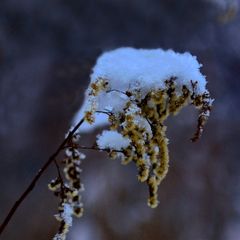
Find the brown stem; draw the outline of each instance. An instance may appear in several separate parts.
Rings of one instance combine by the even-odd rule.
[[[90,147],[84,146],[79,145],[78,147],[79,149],[92,150],[101,151],[110,152],[111,150],[112,149],[106,148],[99,148],[95,146]],[[123,151],[121,150],[113,150],[111,151],[123,153]]]
[[[57,169],[58,177],[62,185],[64,183],[63,178],[61,174],[60,168],[58,163],[56,159],[54,159],[54,162]]]
[[[10,210],[0,227],[0,236],[4,230],[13,216],[16,211],[21,204],[33,189],[35,186],[35,185],[41,176],[44,172],[55,159],[60,152],[73,136],[74,134],[82,124],[84,121],[84,119],[81,119],[78,124],[74,127],[72,131],[70,131],[66,138],[64,140],[59,146],[55,153],[51,155],[47,161],[38,172],[31,182],[29,186],[27,188],[15,203],[11,209]]]

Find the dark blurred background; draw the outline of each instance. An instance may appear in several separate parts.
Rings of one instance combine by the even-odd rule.
[[[87,152],[87,158],[84,162],[82,176],[86,190],[83,194],[85,213],[83,218],[75,220],[68,238],[70,240],[119,240],[124,239],[139,240],[240,240],[240,234],[240,163],[239,159],[240,117],[240,83],[240,31],[239,0],[227,0],[89,0],[0,0],[0,190],[0,217],[1,221],[15,201],[23,191],[41,166],[62,140],[71,123],[72,118],[81,105],[85,89],[88,85],[89,75],[97,57],[104,51],[124,46],[172,49],[179,52],[190,51],[203,63],[202,71],[209,81],[208,88],[215,100],[213,111],[201,140],[194,144],[189,141],[196,127],[197,111],[189,106],[177,116],[168,120],[168,136],[170,140],[170,171],[160,188],[160,206],[153,210],[147,207],[147,187],[137,182],[136,176],[137,172],[133,165],[123,166],[117,161],[109,160],[104,153]],[[57,211],[57,200],[47,188],[47,183],[57,175],[54,166],[49,168],[28,198],[19,209],[1,237],[2,240],[48,240],[56,233],[58,225],[53,216]],[[94,141],[97,132],[81,136],[84,143],[91,145]]]

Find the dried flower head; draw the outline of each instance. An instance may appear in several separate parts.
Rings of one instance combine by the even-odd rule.
[[[105,53],[99,57],[91,75],[91,81],[86,93],[85,103],[75,118],[75,122],[82,118],[90,125],[81,126],[81,130],[89,130],[93,124],[97,126],[108,124],[110,130],[105,130],[97,136],[96,144],[92,147],[79,146],[80,136],[76,131],[64,147],[65,151],[63,177],[57,161],[55,161],[58,171],[58,177],[50,182],[48,186],[60,200],[56,218],[60,223],[60,229],[53,239],[58,240],[64,240],[69,229],[72,224],[72,216],[82,217],[83,211],[83,206],[80,193],[84,190],[80,177],[81,171],[80,164],[85,155],[79,151],[83,148],[107,151],[111,159],[120,158],[122,164],[126,165],[132,162],[136,165],[139,181],[146,184],[149,190],[148,205],[153,208],[158,207],[158,187],[167,174],[169,165],[169,157],[166,121],[169,115],[175,115],[185,106],[191,104],[200,110],[196,132],[191,141],[197,141],[201,135],[210,113],[213,101],[206,87],[206,80],[199,70],[201,66],[193,55],[188,53],[180,54],[171,50],[165,51],[160,49],[150,50],[127,48],[121,48]]]
[[[78,146],[78,142],[80,138],[79,133],[75,133],[69,141],[67,147],[65,151],[65,157],[62,161],[62,164],[64,164],[63,173],[64,171],[64,177],[62,176],[60,168],[56,160],[55,163],[58,170],[58,177],[50,182],[48,185],[49,189],[54,192],[55,196],[59,198],[58,214],[55,215],[55,217],[60,223],[58,233],[54,236],[53,240],[62,240],[66,239],[66,235],[72,225],[72,216],[81,217],[83,214],[83,205],[81,199],[81,193],[84,189],[83,185],[80,178],[81,168],[80,169],[81,160],[85,158],[85,155],[79,151]]]
[[[125,48],[121,48],[105,53],[99,57],[91,75],[91,82],[87,90],[85,103],[75,119],[78,119],[80,115],[84,115],[86,121],[90,124],[102,125],[108,123],[110,130],[102,133],[97,139],[97,145],[101,148],[109,149],[109,156],[112,158],[120,157],[122,163],[126,165],[130,162],[134,163],[138,170],[138,181],[147,183],[149,191],[148,205],[153,208],[158,205],[158,198],[157,194],[159,185],[165,177],[168,171],[169,163],[168,140],[166,136],[166,132],[167,128],[165,122],[169,115],[175,115],[185,106],[191,104],[200,110],[196,132],[191,141],[196,141],[201,135],[205,124],[209,116],[213,102],[206,87],[206,80],[199,70],[201,66],[193,55],[189,53],[179,54],[171,50],[165,51],[160,49],[152,50]],[[105,114],[107,118],[102,117],[98,114]],[[90,127],[86,125],[86,130]]]

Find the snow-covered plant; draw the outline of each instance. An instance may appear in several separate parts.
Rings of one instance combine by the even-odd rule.
[[[58,170],[58,177],[50,182],[48,185],[49,189],[54,192],[55,195],[60,198],[58,209],[58,214],[55,215],[56,218],[60,223],[59,231],[52,240],[63,240],[65,239],[70,227],[72,226],[72,216],[81,217],[83,213],[83,205],[81,201],[81,197],[80,193],[84,190],[84,186],[81,182],[80,176],[81,170],[80,166],[81,162],[85,157],[84,153],[79,152],[78,147],[76,143],[79,139],[79,134],[75,133],[69,140],[65,152],[65,157],[62,162],[65,165],[63,170],[66,181],[64,180],[58,165],[55,160]]]
[[[101,125],[108,124],[109,130],[104,130],[102,134],[97,137],[97,144],[100,149],[108,149],[110,158],[120,158],[123,165],[125,165],[131,162],[135,164],[138,170],[138,180],[147,184],[149,189],[148,205],[153,208],[157,207],[158,203],[158,187],[167,174],[169,163],[168,140],[166,136],[166,132],[167,128],[165,122],[169,115],[175,115],[186,105],[191,104],[200,110],[198,121],[197,130],[191,141],[196,141],[201,135],[205,124],[209,116],[213,101],[206,87],[206,80],[199,70],[201,66],[198,62],[196,58],[189,53],[180,54],[171,50],[165,51],[161,49],[152,50],[128,48],[120,48],[113,51],[107,52],[99,57],[91,75],[91,81],[86,92],[85,103],[76,117],[77,120],[83,114],[86,122],[90,124]],[[99,114],[105,114],[108,118],[99,117]]]
[[[55,216],[60,223],[59,230],[53,240],[64,240],[69,229],[72,225],[72,216],[82,217],[83,211],[83,205],[81,199],[81,193],[84,188],[80,178],[81,170],[80,165],[85,156],[80,150],[85,149],[91,149],[108,152],[110,158],[119,158],[122,164],[126,165],[132,162],[136,165],[138,173],[138,180],[146,184],[149,190],[148,205],[154,209],[158,204],[158,187],[168,172],[169,162],[168,140],[166,136],[166,120],[169,115],[175,115],[185,106],[190,104],[199,109],[199,114],[196,132],[191,141],[196,141],[200,137],[211,110],[213,100],[206,88],[206,80],[199,70],[201,66],[195,57],[188,53],[179,54],[171,50],[165,51],[161,49],[152,50],[128,48],[121,48],[104,53],[99,57],[91,75],[90,83],[86,91],[84,103],[74,120],[75,126],[71,128],[65,138],[56,151],[46,162],[33,179],[31,183],[11,209],[0,228],[1,234],[19,206],[31,191],[43,173],[51,163],[55,163],[59,175],[47,185],[60,200],[57,214]],[[108,126],[108,130],[104,130],[96,139],[96,143],[92,146],[81,146],[80,133],[104,125]],[[61,163],[65,166],[62,170],[56,158],[61,151],[65,151],[65,156]]]
[[[179,54],[171,50],[165,51],[161,49],[151,50],[128,48],[120,48],[106,53],[99,57],[91,75],[91,81],[86,91],[84,104],[75,118],[76,123],[83,117],[85,124],[81,127],[82,131],[87,131],[96,126],[108,125],[109,130],[105,130],[97,136],[96,143],[92,148],[107,151],[111,159],[119,158],[122,164],[126,165],[132,162],[136,165],[138,172],[138,180],[147,184],[149,191],[148,204],[152,209],[158,206],[158,187],[167,174],[169,165],[168,140],[165,133],[167,129],[165,122],[169,115],[176,115],[184,106],[191,104],[200,110],[196,132],[191,141],[196,141],[201,135],[205,124],[209,116],[213,101],[206,87],[206,80],[199,70],[201,66],[195,57],[188,53]],[[54,239],[64,239],[69,226],[65,218],[65,205],[72,207],[72,213],[76,213],[76,205],[80,217],[82,212],[82,205],[77,197],[79,193],[79,168],[75,161],[81,158],[76,145],[72,142],[66,153],[67,157],[65,171],[69,184],[61,183],[55,193],[61,196],[58,218],[61,222],[60,230]],[[70,172],[77,173],[71,177]],[[60,180],[55,180],[55,185]],[[78,182],[77,187],[73,184]]]

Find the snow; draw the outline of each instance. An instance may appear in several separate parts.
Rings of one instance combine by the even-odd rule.
[[[192,82],[197,82],[198,84],[194,90],[196,94],[203,94],[206,90],[206,80],[205,76],[201,74],[200,69],[202,65],[198,62],[196,57],[187,52],[183,53],[177,53],[172,50],[152,49],[137,49],[129,47],[124,47],[103,53],[98,59],[91,74],[89,87],[85,94],[85,100],[82,107],[76,115],[73,121],[75,125],[84,115],[84,112],[91,109],[93,99],[89,97],[90,87],[91,83],[96,82],[97,79],[101,78],[106,79],[109,83],[109,88],[114,91],[102,92],[96,97],[95,102],[97,110],[103,111],[110,108],[115,113],[122,110],[128,98],[124,92],[136,89],[140,90],[142,98],[151,90],[163,89],[166,88],[165,81],[171,78],[176,78],[175,81],[176,89],[180,91],[184,84],[191,91],[193,91]],[[86,132],[100,126],[106,125],[108,121],[107,115],[101,114],[96,114],[96,122],[92,125],[86,123],[82,125],[80,131]]]
[[[134,123],[141,128],[145,129],[146,132],[151,136],[152,136],[152,132],[151,127],[147,120],[143,117],[139,116],[136,116],[134,119]]]
[[[97,144],[100,149],[109,149],[120,150],[124,148],[126,148],[130,145],[130,141],[129,139],[124,137],[119,133],[116,131],[108,130],[104,130],[101,134],[97,136]]]
[[[100,77],[108,79],[110,81],[112,89],[116,89],[124,91],[128,89],[130,83],[139,82],[142,89],[148,90],[158,88],[165,88],[164,81],[172,77],[177,77],[177,83],[180,85],[187,85],[191,89],[191,81],[199,81],[198,91],[199,95],[205,91],[206,80],[204,76],[200,73],[199,69],[202,65],[198,63],[196,57],[187,52],[182,54],[174,52],[173,50],[169,50],[165,51],[161,49],[136,49],[128,47],[123,48],[119,48],[115,50],[104,53],[98,59],[91,76],[91,82],[93,82]]]
[[[63,210],[63,212],[54,216],[60,221],[64,221],[67,226],[66,227],[65,231],[61,232],[62,233],[57,233],[53,238],[53,240],[65,240],[66,238],[66,233],[68,232],[68,228],[72,226],[72,216],[73,212],[72,207],[70,204],[66,203],[64,203]]]
[[[70,204],[65,203],[64,206],[64,210],[62,214],[62,217],[64,221],[68,226],[72,226],[72,216],[73,212],[72,207]]]

